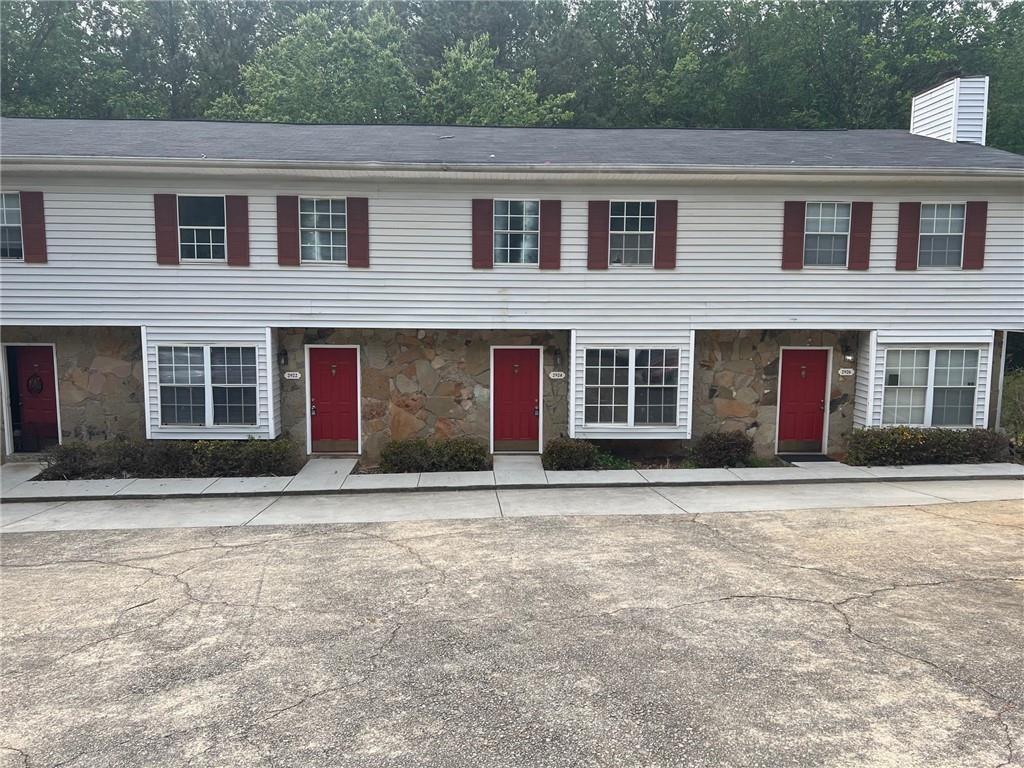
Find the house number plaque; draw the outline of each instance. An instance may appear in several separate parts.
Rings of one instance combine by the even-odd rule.
[[[838,375],[844,377],[853,376],[855,373],[855,369],[851,368],[839,368],[838,371]]]
[[[297,371],[286,371],[284,374],[284,379],[289,380],[297,380],[301,379],[301,372]]]
[[[566,375],[564,371],[552,371],[548,374],[550,379],[555,380],[560,380],[565,379]]]

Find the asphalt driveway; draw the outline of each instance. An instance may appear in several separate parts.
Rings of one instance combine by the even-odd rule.
[[[995,766],[1022,765],[1024,680],[1024,511],[1019,500],[967,504],[707,514],[455,520],[377,524],[20,533],[1,536],[3,686],[0,707],[0,766],[428,766]]]

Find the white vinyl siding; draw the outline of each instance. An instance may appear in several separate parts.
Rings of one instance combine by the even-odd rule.
[[[207,330],[193,327],[164,327],[148,326],[144,330],[145,347],[143,351],[146,376],[149,433],[153,439],[221,439],[268,438],[277,433],[271,423],[271,396],[268,336],[266,327]],[[188,382],[193,387],[203,386],[203,424],[169,424],[162,418],[163,388],[167,386],[167,373],[160,371],[160,348],[185,348],[201,350],[203,357],[203,376],[189,375]],[[254,353],[245,359],[255,363],[255,385],[249,385],[251,370],[239,360],[217,370],[215,366],[219,358],[212,350],[225,349],[251,349]],[[255,424],[216,423],[239,416],[239,406],[248,396],[239,393],[246,388],[255,389]],[[235,406],[229,410],[222,407],[228,402]],[[224,396],[215,394],[219,388]]]
[[[914,97],[912,101],[910,132],[949,142],[967,142],[984,145],[986,141],[989,78],[985,76],[954,78]]]

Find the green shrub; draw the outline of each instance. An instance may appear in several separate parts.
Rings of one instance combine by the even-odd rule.
[[[205,476],[197,465],[195,458],[194,443],[187,441],[165,441],[161,440],[147,443],[143,459],[143,468],[139,476],[153,478],[193,477],[201,477]]]
[[[753,453],[753,439],[738,430],[729,432],[714,432],[706,433],[695,440],[691,448],[692,454],[691,458],[694,465],[703,468],[742,467],[747,465],[752,461]]]
[[[93,477],[92,473],[96,458],[95,448],[91,444],[75,441],[56,446],[48,451],[43,457],[44,468],[36,478],[42,480],[55,480],[88,479]]]
[[[287,439],[265,440],[251,439],[241,444],[240,451],[245,476],[285,476],[297,474],[306,461],[303,453],[297,444]]]
[[[117,477],[138,477],[143,469],[144,463],[145,445],[143,441],[119,437],[107,441],[95,444],[95,455],[91,470],[95,476],[100,478]]]
[[[384,473],[407,473],[441,471],[475,471],[490,469],[490,461],[487,448],[482,442],[468,437],[458,437],[450,439],[433,441],[421,438],[393,441],[382,449],[380,468]]]
[[[1024,370],[1019,370],[1008,374],[1004,376],[1001,425],[1016,446],[1018,451],[1024,448]]]
[[[877,427],[853,431],[849,438],[847,460],[850,464],[879,466],[896,465],[971,463],[999,461],[1007,459],[1009,455],[1009,441],[1006,436],[991,430],[979,429],[962,430],[933,428],[898,427]]]
[[[589,470],[598,468],[600,453],[598,448],[593,443],[583,440],[560,437],[547,442],[542,457],[542,463],[545,470]]]

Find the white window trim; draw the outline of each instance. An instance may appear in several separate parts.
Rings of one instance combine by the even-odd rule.
[[[967,200],[925,200],[920,203],[921,208],[918,217],[918,227],[919,231],[917,245],[917,269],[932,271],[962,271],[966,236],[967,212]],[[927,235],[921,231],[922,212],[925,205],[964,205],[964,230],[961,234],[960,262],[956,265],[922,265],[920,259],[922,237]]]
[[[844,270],[848,269],[851,240],[851,236],[853,213],[853,201],[827,200],[809,200],[804,202],[804,235],[802,247],[802,268],[812,270]],[[819,204],[850,205],[849,225],[846,234],[846,253],[843,265],[806,264],[806,244],[808,234],[824,234],[828,235],[843,234],[834,232],[828,233],[810,233],[806,232],[807,208],[811,204]]]
[[[584,429],[610,429],[655,431],[678,428],[680,415],[679,392],[682,382],[680,367],[682,363],[683,350],[677,346],[671,345],[666,346],[648,345],[637,346],[617,345],[606,345],[588,346],[583,348],[583,425]],[[670,423],[646,424],[635,424],[634,408],[635,404],[635,355],[637,350],[673,350],[677,352],[677,375],[675,409],[675,420]],[[586,417],[586,374],[587,370],[586,353],[590,350],[604,350],[627,349],[629,353],[627,388],[627,423],[611,422],[587,422]]]
[[[349,232],[348,219],[348,196],[322,195],[298,195],[297,206],[298,223],[297,232],[300,266],[327,267],[339,268],[348,266],[349,243],[348,236]],[[310,260],[302,258],[302,242],[301,238],[303,229],[301,225],[301,204],[303,199],[308,200],[345,200],[345,208],[346,226],[344,230],[345,238],[345,249],[346,257],[344,261],[336,260]],[[307,229],[307,231],[314,231],[320,228],[313,228],[313,230]],[[340,230],[328,230],[334,232]]]
[[[17,195],[18,201],[19,225],[18,225],[21,248],[21,258],[6,258],[0,259],[0,263],[25,263],[24,229],[21,199],[21,191],[4,191],[0,190],[0,195],[5,195],[10,194]]]
[[[982,347],[944,346],[931,347],[913,346],[884,346],[881,399],[879,417],[879,427],[935,428],[963,430],[976,428],[976,419],[979,397],[981,393]],[[973,351],[978,353],[978,363],[976,371],[971,423],[966,425],[943,425],[933,426],[932,422],[935,364],[937,351],[964,352]],[[923,349],[928,350],[928,374],[926,386],[925,413],[924,422],[920,424],[897,422],[887,424],[884,420],[885,397],[888,351],[919,351]]]
[[[609,201],[609,210],[607,228],[608,238],[607,267],[612,270],[625,269],[629,270],[638,269],[654,269],[657,257],[657,200],[646,198],[620,198]],[[641,232],[611,230],[611,206],[618,203],[653,203],[655,208],[654,219],[656,228],[649,233]],[[612,264],[611,259],[611,236],[614,234],[650,234],[652,238],[652,259],[650,264]]]
[[[520,198],[502,197],[492,199],[491,221],[492,235],[491,247],[492,253],[492,264],[495,269],[539,269],[540,261],[540,236],[542,224],[541,202],[540,198]],[[511,202],[536,202],[538,207],[538,227],[536,232],[538,239],[537,263],[522,262],[518,263],[500,262],[496,261],[496,250],[494,246],[494,236],[499,233],[514,234],[520,234],[527,233],[527,230],[499,230],[494,227],[495,205],[498,201]]]
[[[190,265],[197,264],[203,266],[210,266],[227,265],[229,256],[228,251],[227,232],[226,195],[206,192],[175,193],[175,212],[177,223],[177,252],[179,264]],[[211,227],[207,226],[193,227],[183,227],[180,214],[180,197],[221,197],[224,214],[224,227]],[[181,253],[182,240],[181,233],[182,228],[209,230],[216,230],[223,229],[225,234],[223,259],[206,259],[184,258]]]
[[[187,431],[201,429],[206,429],[223,431],[261,426],[259,408],[260,389],[259,372],[259,350],[257,345],[228,343],[202,344],[183,342],[161,342],[154,345],[156,356],[155,374],[156,378],[156,411],[158,426],[161,430],[176,430]],[[159,351],[160,347],[203,347],[204,384],[204,424],[165,424],[162,420],[162,386],[197,386],[193,385],[163,384],[160,379]],[[256,382],[251,385],[222,385],[226,386],[252,386],[256,391],[256,420],[250,424],[214,424],[213,386],[221,386],[212,383],[211,352],[212,347],[225,348],[249,348],[254,350],[256,358]]]

